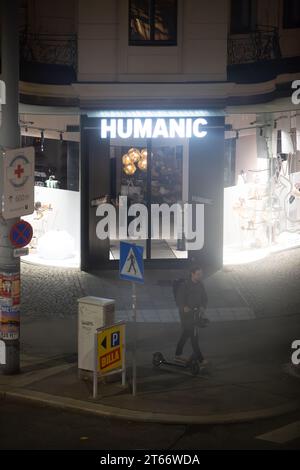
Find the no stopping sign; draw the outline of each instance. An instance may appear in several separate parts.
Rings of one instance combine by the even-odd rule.
[[[33,231],[32,227],[28,222],[24,220],[20,220],[20,221],[13,225],[10,232],[10,239],[13,246],[17,248],[22,248],[26,246],[30,243],[31,240],[33,235]]]

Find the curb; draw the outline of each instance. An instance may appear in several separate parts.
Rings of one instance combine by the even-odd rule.
[[[56,396],[40,392],[22,389],[8,391],[0,389],[0,400],[10,399],[18,401],[29,402],[70,411],[78,412],[128,421],[157,423],[164,424],[207,425],[233,424],[238,423],[247,422],[276,417],[296,411],[300,409],[300,401],[295,401],[274,407],[252,411],[245,411],[234,413],[196,416],[190,415],[168,414],[133,410],[118,408],[91,402],[87,402],[70,398]]]

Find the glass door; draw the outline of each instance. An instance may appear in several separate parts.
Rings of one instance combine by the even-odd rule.
[[[188,201],[188,141],[184,139],[153,139],[151,143],[151,203],[161,206],[159,213],[159,221],[156,214],[152,212],[151,225],[151,259],[166,259],[187,258],[184,240],[182,236],[183,228],[183,204]]]
[[[117,215],[117,228],[115,236],[110,236],[110,260],[116,260],[120,258],[119,245],[122,240],[126,241],[126,234],[129,241],[133,242],[132,229],[136,228],[141,237],[135,242],[144,247],[144,259],[166,259],[187,258],[184,240],[181,236],[183,224],[175,222],[172,204],[178,204],[182,207],[183,203],[188,201],[188,140],[182,139],[110,139],[110,171],[111,179],[110,184],[111,190],[110,201],[115,207]],[[141,212],[136,212],[137,204],[143,206]],[[167,227],[167,231],[163,229],[163,221]],[[153,212],[153,205],[157,208]]]
[[[148,234],[144,233],[148,221],[145,213],[136,212],[137,204],[147,208],[148,195],[147,192],[147,143],[146,139],[111,139],[110,144],[110,172],[111,178],[110,185],[111,189],[110,202],[115,206],[117,217],[116,231],[115,236],[110,236],[110,260],[118,260],[120,257],[120,241],[134,241],[132,230],[136,229],[136,232],[140,234],[143,238],[136,240],[136,244],[144,246],[144,259],[147,255]]]

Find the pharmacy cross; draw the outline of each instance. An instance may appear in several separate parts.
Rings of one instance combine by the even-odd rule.
[[[24,173],[24,167],[23,169],[19,163],[17,167],[17,169],[13,172],[18,176],[16,177],[21,178],[22,173]]]

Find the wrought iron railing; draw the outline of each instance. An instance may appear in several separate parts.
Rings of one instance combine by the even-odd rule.
[[[70,34],[57,34],[59,35],[41,34],[26,33],[22,32],[20,36],[20,55],[21,61],[39,64],[48,64],[63,65],[71,67],[76,71],[77,63],[77,44],[76,35]]]
[[[273,59],[277,59],[281,57],[279,41],[278,29],[270,26],[258,26],[257,29],[250,33],[243,35],[230,35],[228,38],[228,65],[233,65],[268,61]]]

